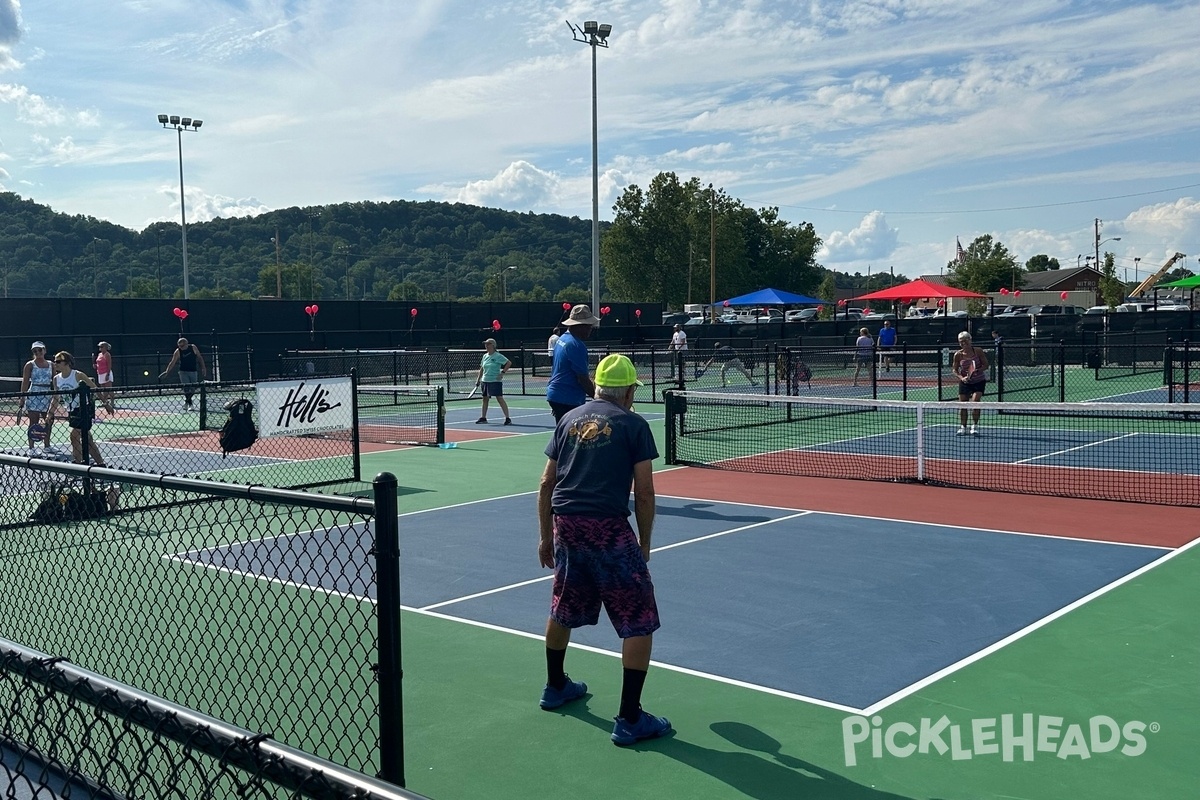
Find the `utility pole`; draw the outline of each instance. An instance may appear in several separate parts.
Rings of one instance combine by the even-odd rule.
[[[709,186],[710,202],[710,256],[709,260],[710,278],[710,299],[709,308],[710,322],[715,321],[716,285],[716,239],[715,216],[715,193],[711,182]]]

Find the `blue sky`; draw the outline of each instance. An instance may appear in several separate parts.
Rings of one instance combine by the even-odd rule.
[[[155,122],[158,112],[201,118],[204,126],[183,138],[188,221],[263,213],[275,208],[368,200],[444,200],[524,211],[591,217],[591,54],[563,24],[594,19],[613,25],[610,49],[598,51],[600,208],[606,220],[621,189],[667,170],[715,184],[752,207],[777,206],[789,222],[810,221],[827,244],[818,257],[826,267],[851,272],[937,273],[954,256],[954,243],[990,233],[1022,260],[1044,252],[1073,267],[1094,250],[1093,219],[1128,277],[1182,250],[1187,268],[1200,273],[1200,2],[983,2],[976,0],[869,0],[842,2],[751,0],[612,0],[606,3],[458,0],[0,0],[0,186],[63,212],[94,216],[134,228],[179,217],[177,139]]]

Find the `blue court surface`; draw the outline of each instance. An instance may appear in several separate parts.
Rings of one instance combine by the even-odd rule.
[[[660,496],[651,563],[663,626],[655,637],[655,663],[841,709],[859,711],[911,690],[912,685],[971,657],[1168,554],[1159,548]],[[537,565],[536,495],[525,494],[405,515],[400,518],[402,591],[404,608],[535,637],[542,635],[549,604],[550,572]],[[363,597],[368,591],[370,531],[350,527],[245,543],[176,556],[198,564],[284,583],[301,583],[301,575],[326,576],[316,590]],[[576,631],[572,642],[617,654],[620,644],[603,614],[600,625]],[[972,512],[973,524],[987,524]]]
[[[1200,473],[1200,425],[1191,424],[1196,433],[1120,432],[1058,427],[1039,428],[1035,417],[1021,423],[1006,422],[1004,417],[989,416],[980,421],[979,436],[957,436],[957,423],[926,426],[923,446],[926,457],[1001,464],[1025,464],[1106,470],[1129,470],[1189,475]],[[797,448],[801,450],[868,456],[880,455],[915,456],[917,450],[916,429],[893,431]]]

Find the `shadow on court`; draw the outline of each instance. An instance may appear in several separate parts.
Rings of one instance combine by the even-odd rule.
[[[666,737],[637,744],[627,749],[654,752],[709,775],[748,797],[766,800],[912,800],[906,796],[877,790],[860,784],[799,758],[781,753],[782,745],[769,735],[750,725],[738,722],[715,722],[708,727],[739,750],[732,751],[719,750],[696,745],[686,739],[687,732],[674,731]],[[612,729],[612,718],[597,716],[589,709],[590,695],[554,713],[574,718],[591,725],[609,735]]]
[[[686,503],[678,506],[660,504],[656,509],[656,517],[675,517],[698,520],[710,520],[734,523],[760,523],[770,521],[773,517],[758,515],[737,515],[709,509],[722,508],[730,508],[729,504],[719,504],[704,502]]]

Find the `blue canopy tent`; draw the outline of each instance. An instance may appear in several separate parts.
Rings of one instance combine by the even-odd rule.
[[[759,306],[782,305],[819,305],[826,304],[823,300],[804,295],[769,288],[765,288],[754,292],[714,303],[718,306]]]

